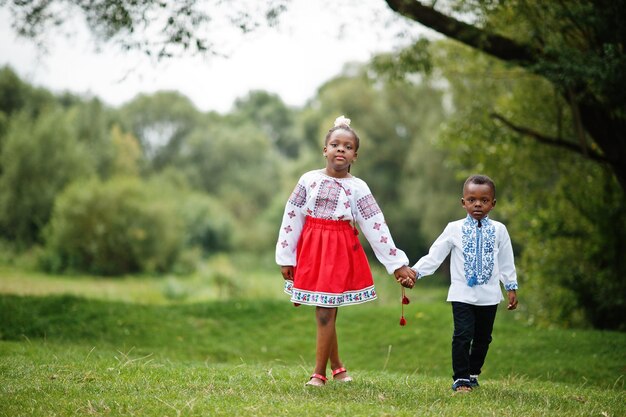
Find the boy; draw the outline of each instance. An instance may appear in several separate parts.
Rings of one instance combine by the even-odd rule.
[[[518,304],[516,293],[518,287],[513,252],[509,235],[506,228],[502,223],[489,219],[488,214],[496,206],[495,183],[486,175],[474,175],[465,180],[461,202],[467,213],[466,218],[449,223],[443,232],[432,245],[428,254],[422,257],[413,267],[417,274],[418,279],[434,273],[450,253],[451,283],[447,299],[452,305],[454,324],[454,330],[452,342],[453,390],[466,392],[479,385],[477,379],[485,360],[489,345],[498,303],[503,299],[499,281],[503,283],[508,295],[508,310],[515,310]]]

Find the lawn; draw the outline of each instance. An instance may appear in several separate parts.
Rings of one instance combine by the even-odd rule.
[[[125,282],[132,288],[142,287],[150,278],[130,278],[109,284],[117,289],[104,297],[79,288],[92,288],[85,276],[66,286],[73,295],[64,295],[62,290],[46,293],[39,286],[53,287],[62,277],[42,277],[20,272],[26,285],[21,288],[16,280],[6,279],[0,299],[0,415],[19,416],[122,415],[134,416],[201,416],[212,415],[245,416],[287,415],[460,416],[626,416],[624,377],[626,361],[626,333],[591,330],[543,329],[526,325],[517,312],[498,311],[492,346],[481,379],[481,387],[470,394],[454,394],[450,389],[450,355],[451,311],[445,300],[445,288],[419,287],[410,293],[411,303],[406,307],[407,327],[398,326],[400,313],[399,288],[384,282],[379,287],[380,301],[342,309],[338,321],[341,353],[356,382],[346,385],[331,382],[321,390],[303,387],[314,364],[315,323],[312,309],[305,306],[294,308],[281,295],[257,297],[254,293],[238,292],[240,297],[208,297],[203,302],[189,296],[183,301],[165,298],[152,302],[131,301],[123,291]],[[152,282],[155,287],[163,288],[163,281]],[[182,284],[191,286],[193,279]]]

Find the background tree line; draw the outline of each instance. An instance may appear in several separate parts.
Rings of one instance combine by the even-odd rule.
[[[19,249],[41,244],[43,265],[51,270],[86,269],[95,272],[189,270],[195,258],[218,251],[271,251],[283,202],[302,171],[322,165],[319,156],[323,134],[337,114],[348,113],[364,140],[355,174],[367,180],[383,207],[398,245],[417,258],[449,219],[457,218],[461,179],[476,170],[492,176],[500,186],[495,217],[506,221],[513,237],[529,318],[540,322],[625,329],[622,313],[626,302],[626,199],[624,195],[624,55],[623,2],[585,1],[544,3],[475,1],[420,2],[388,0],[391,9],[463,43],[420,40],[401,52],[376,57],[372,63],[345,68],[344,73],[327,82],[303,109],[289,108],[269,92],[253,92],[238,101],[229,114],[199,113],[186,98],[171,92],[138,98],[118,109],[107,108],[96,100],[54,95],[27,85],[8,69],[3,72],[0,126],[0,232]],[[125,9],[126,2],[114,2],[128,19],[112,22],[94,8],[89,13],[113,37],[133,28],[133,18],[156,4],[149,1]],[[189,36],[173,37],[169,44],[184,48],[195,32],[184,24],[194,15],[195,2],[189,1],[187,13],[171,22]],[[100,268],[94,258],[125,243],[122,254],[133,257],[112,269],[107,261]],[[43,27],[37,13],[13,1],[12,9],[23,13],[24,31]],[[126,219],[87,221],[96,206],[112,214],[131,213]],[[269,1],[267,18],[275,18],[288,6]],[[113,223],[124,235],[116,241],[104,223]],[[114,4],[104,0],[96,3],[106,9]],[[91,232],[71,230],[81,223]],[[74,240],[80,248],[64,248]],[[147,233],[145,224],[159,224]]]
[[[323,166],[323,139],[334,118],[342,112],[351,115],[363,140],[360,160],[353,173],[368,180],[385,210],[399,243],[411,253],[423,252],[437,231],[435,226],[454,217],[456,207],[439,208],[428,205],[419,210],[411,208],[413,190],[452,203],[458,190],[452,173],[438,172],[436,182],[423,177],[419,166],[442,163],[445,152],[434,147],[433,138],[444,116],[441,91],[425,83],[378,83],[363,65],[355,65],[321,87],[316,97],[302,109],[288,108],[279,97],[259,90],[237,100],[229,114],[200,113],[187,98],[173,91],[138,97],[118,109],[107,107],[95,98],[83,98],[66,94],[60,96],[24,83],[9,67],[0,72],[0,94],[11,99],[2,103],[2,134],[0,144],[0,235],[16,250],[39,247],[41,266],[50,271],[83,271],[96,274],[116,275],[139,272],[189,271],[198,259],[222,251],[247,251],[269,254],[273,251],[284,203],[302,172]],[[429,235],[424,235],[422,224],[431,226]]]

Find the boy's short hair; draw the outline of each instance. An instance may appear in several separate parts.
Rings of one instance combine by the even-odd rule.
[[[469,176],[464,183],[463,188],[463,192],[467,185],[471,183],[472,184],[476,184],[480,185],[487,184],[492,190],[495,199],[496,194],[496,187],[494,182],[489,176],[478,174]]]

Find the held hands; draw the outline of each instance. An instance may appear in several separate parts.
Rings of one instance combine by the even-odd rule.
[[[281,266],[281,273],[284,279],[287,280],[292,280],[293,282],[294,276],[294,267],[292,266]]]
[[[412,289],[415,284],[417,276],[416,272],[412,269],[407,266],[402,266],[394,271],[394,274],[396,281],[406,288]]]
[[[514,310],[517,308],[518,302],[515,289],[510,291],[507,291],[508,300],[508,304],[507,309],[510,310]]]

